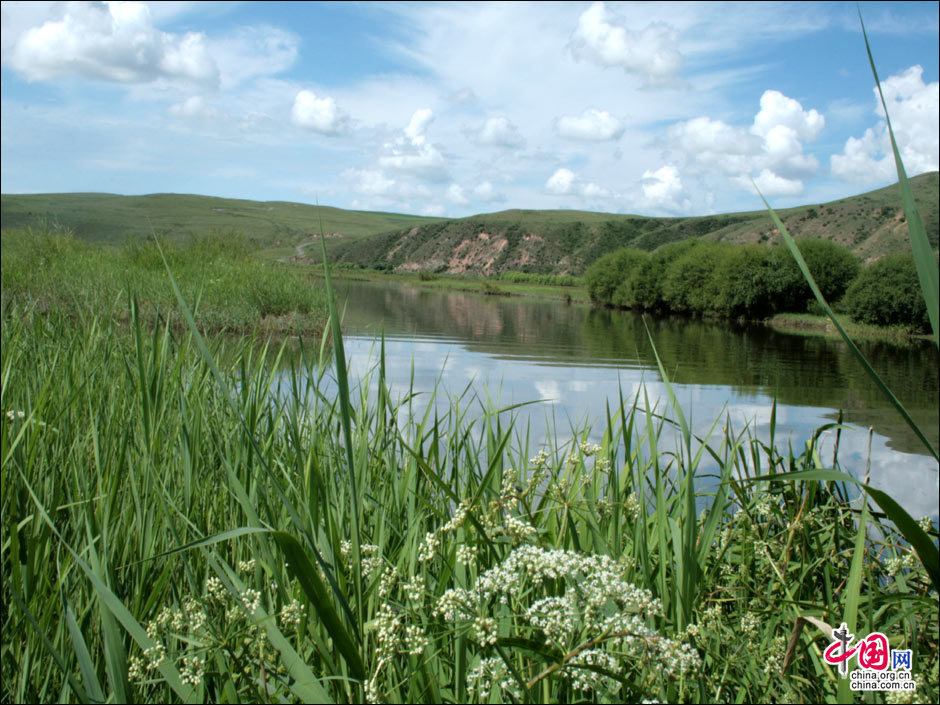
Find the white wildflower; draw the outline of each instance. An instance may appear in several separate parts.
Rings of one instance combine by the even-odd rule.
[[[476,560],[478,551],[477,547],[475,545],[461,544],[457,550],[457,559],[459,563],[468,566],[473,565]]]
[[[240,600],[243,607],[251,616],[260,605],[261,597],[261,592],[253,588],[249,588],[240,594]]]
[[[440,540],[435,532],[429,532],[426,535],[419,548],[418,555],[418,561],[425,562],[431,561],[434,557],[436,552],[440,546]]]
[[[183,667],[180,672],[182,682],[195,687],[201,683],[204,673],[205,660],[196,655],[191,658],[182,657]]]

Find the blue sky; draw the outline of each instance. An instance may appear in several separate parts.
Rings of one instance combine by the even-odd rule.
[[[827,201],[889,184],[895,172],[853,3],[470,3],[2,3],[2,192],[192,193],[259,200],[315,201],[338,207],[455,216],[513,208],[569,208],[675,216],[758,208],[752,178],[777,206]],[[938,170],[938,144],[938,2],[861,4],[908,173]]]

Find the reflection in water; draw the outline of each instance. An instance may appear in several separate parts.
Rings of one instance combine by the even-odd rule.
[[[348,304],[343,325],[355,375],[375,364],[374,337],[385,332],[389,380],[402,393],[407,390],[413,364],[417,391],[430,391],[439,380],[445,393],[459,394],[472,382],[505,405],[539,399],[552,402],[523,409],[535,429],[547,415],[553,415],[561,428],[604,419],[608,403],[616,405],[619,389],[630,400],[644,382],[652,400],[663,392],[643,320],[632,313],[562,303],[425,290],[409,286],[351,282],[342,293]],[[778,400],[777,426],[779,438],[801,444],[818,426],[835,420],[841,407],[847,422],[864,428],[842,434],[840,459],[848,471],[863,474],[868,454],[868,425],[875,429],[871,455],[873,483],[893,491],[915,516],[937,514],[937,466],[899,417],[885,402],[841,341],[779,333],[765,326],[647,317],[647,322],[660,356],[697,431],[706,432],[715,419],[727,413],[735,427],[748,422],[764,439],[769,432],[769,417],[773,398]],[[905,348],[879,343],[860,347],[932,440],[938,443],[938,354],[930,344]]]

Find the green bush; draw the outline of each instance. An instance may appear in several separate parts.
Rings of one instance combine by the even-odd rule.
[[[667,267],[662,285],[664,303],[669,310],[679,313],[704,313],[710,311],[720,292],[714,272],[719,265],[726,247],[718,243],[699,241]]]
[[[890,325],[904,325],[920,332],[929,332],[930,325],[913,258],[909,252],[887,256],[870,265],[855,279],[846,292],[843,304],[844,309],[858,322],[885,326]]]
[[[855,279],[860,270],[860,261],[848,249],[832,241],[810,238],[796,239],[801,254],[827,302],[833,303],[842,297],[850,283]],[[776,247],[771,251],[768,276],[776,311],[795,312],[805,312],[807,303],[814,298],[812,292],[787,247]]]
[[[722,256],[712,274],[712,280],[707,288],[708,292],[717,292],[706,312],[710,314],[730,318],[746,318],[754,320],[766,318],[772,314],[774,309],[774,300],[769,281],[769,265],[771,252],[768,248],[757,245],[723,247]]]
[[[614,303],[614,293],[623,282],[627,280],[635,267],[649,259],[649,254],[640,250],[624,248],[598,258],[585,272],[584,278],[588,293],[592,301],[604,303]]]

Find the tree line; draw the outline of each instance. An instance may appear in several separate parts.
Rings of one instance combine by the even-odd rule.
[[[623,248],[602,256],[589,267],[584,276],[585,284],[592,301],[622,308],[733,319],[761,320],[783,312],[818,312],[818,307],[810,289],[788,249],[782,246],[743,245],[691,239],[664,245],[652,252]],[[851,251],[836,242],[807,238],[796,240],[801,253],[826,300],[838,311],[849,314],[856,322],[880,325],[902,325],[922,333],[930,329],[912,255],[908,254],[889,255],[865,267]]]

